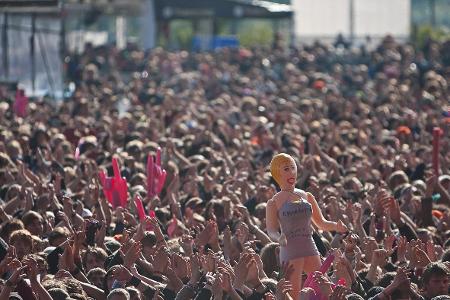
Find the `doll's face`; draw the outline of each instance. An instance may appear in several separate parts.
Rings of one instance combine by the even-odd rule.
[[[289,161],[281,164],[279,172],[280,176],[280,185],[289,186],[295,186],[296,181],[297,177],[297,167],[294,160]]]

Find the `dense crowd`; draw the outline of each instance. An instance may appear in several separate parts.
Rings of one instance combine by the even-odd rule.
[[[449,299],[450,235],[450,44],[428,41],[423,48],[399,43],[387,36],[375,50],[315,44],[298,48],[286,48],[275,44],[272,48],[222,49],[212,52],[171,52],[161,49],[143,51],[132,45],[120,51],[111,46],[94,47],[87,45],[84,53],[67,56],[66,63],[67,78],[77,87],[63,102],[31,100],[22,118],[14,110],[14,96],[5,94],[0,106],[0,262],[1,288],[0,299],[95,299],[99,300],[180,299],[291,299],[290,266],[279,262],[279,244],[267,237],[265,216],[266,203],[278,190],[268,168],[273,155],[284,151],[297,159],[298,173],[297,187],[313,193],[327,220],[342,220],[350,231],[344,234],[314,230],[313,237],[322,256],[334,255],[334,262],[327,272],[314,274],[315,288],[302,288],[300,298],[306,300],[319,299],[315,294],[320,292],[322,299]],[[108,202],[98,175],[102,170],[113,176],[112,158],[119,162],[120,170],[128,185],[128,203],[122,206]],[[146,156],[155,154],[159,146],[162,150],[162,166],[168,174],[162,191],[154,197],[147,189]],[[440,126],[439,171],[433,170],[433,130]],[[141,195],[147,217],[139,220],[135,195]]]

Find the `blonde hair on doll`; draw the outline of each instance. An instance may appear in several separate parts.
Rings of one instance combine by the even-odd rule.
[[[288,154],[284,153],[279,153],[273,157],[270,163],[270,171],[272,176],[277,183],[280,184],[280,170],[281,166],[285,164],[292,163],[292,161],[295,165],[295,159],[294,161],[293,157]]]

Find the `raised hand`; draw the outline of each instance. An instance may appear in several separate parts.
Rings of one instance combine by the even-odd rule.
[[[351,293],[351,291],[345,287],[338,285],[340,286],[336,286],[330,296],[330,300],[345,300],[347,295]]]
[[[406,237],[402,236],[397,240],[397,260],[400,262],[406,262],[406,250],[407,242]]]
[[[426,246],[426,253],[431,261],[437,261],[437,253],[436,248],[434,243],[431,239],[427,241]]]
[[[192,256],[190,261],[191,265],[191,277],[190,282],[194,284],[198,283],[200,281],[201,275],[201,267],[200,260],[198,254],[196,254]]]
[[[154,257],[154,259],[152,263],[155,270],[156,271],[160,273],[165,273],[166,270],[170,263],[169,253],[167,248],[163,247],[161,247],[156,253]]]
[[[389,199],[390,203],[389,205],[390,219],[398,226],[400,223],[401,225],[401,216],[400,207],[398,201],[395,200],[395,198],[391,197]]]
[[[24,263],[25,264],[28,275],[28,279],[29,278],[31,282],[36,282],[38,281],[37,277],[38,275],[38,271],[37,267],[38,265],[36,261],[32,258],[28,258]]]
[[[192,236],[188,234],[184,234],[181,238],[179,242],[184,251],[185,255],[190,256],[192,255],[193,251],[193,238]]]
[[[55,279],[60,279],[69,278],[73,279],[73,277],[69,271],[68,270],[60,269],[55,275]]]
[[[292,290],[292,285],[289,281],[285,279],[281,279],[277,284],[276,293],[276,299],[284,300],[291,299],[290,297],[290,293]]]
[[[223,291],[221,287],[222,283],[222,276],[220,273],[216,273],[211,277],[213,277],[211,281],[211,291],[213,295],[213,299],[216,300],[216,299],[219,300],[223,299]]]
[[[417,267],[424,268],[430,263],[432,262],[426,253],[426,252],[419,248],[421,247],[418,246],[416,246],[412,249],[414,254],[415,259],[415,263]]]
[[[232,292],[234,288],[233,287],[234,274],[228,269],[223,268],[219,268],[218,270],[219,274],[221,274],[220,280],[220,284],[223,291],[229,294]]]
[[[259,266],[257,262],[254,258],[252,254],[250,257],[251,257],[249,261],[246,266],[247,272],[247,279],[246,281],[254,283],[260,283],[260,273]]]
[[[131,273],[125,266],[121,265],[116,265],[112,267],[112,277],[116,280],[122,282],[127,282],[131,280],[133,275]]]
[[[315,299],[316,298],[316,294],[313,288],[309,287],[305,287],[307,288],[303,288],[300,292],[300,299],[309,300]]]
[[[376,266],[383,267],[385,266],[387,262],[388,252],[384,249],[378,249],[374,251],[372,257],[371,264]]]
[[[161,165],[161,148],[158,148],[155,156],[148,155],[147,160],[147,195],[151,197],[158,196],[161,191],[164,185],[166,178],[167,174],[166,170],[163,169]]]
[[[410,284],[410,282],[406,272],[403,268],[399,268],[391,284],[391,285],[393,288],[397,288],[403,285],[405,285],[409,286]]]
[[[394,242],[396,241],[396,237],[394,235],[390,235],[384,239],[384,248],[388,253],[390,256],[394,251]]]
[[[183,279],[189,277],[190,269],[189,271],[190,264],[189,266],[189,261],[185,258],[178,254],[174,254],[172,257],[172,261],[171,264],[174,271],[178,278]]]
[[[333,290],[332,282],[324,275],[321,273],[317,271],[313,274],[313,277],[319,288],[321,294],[326,297],[329,297]]]
[[[362,212],[362,207],[360,203],[356,203],[352,205],[351,213],[352,217],[352,221],[355,227],[361,224]]]
[[[8,249],[6,257],[0,262],[0,270],[1,274],[3,274],[10,270],[15,268],[20,267],[20,262],[17,258],[16,251],[14,246],[10,246]]]
[[[235,265],[234,270],[235,276],[236,276],[234,285],[235,284],[237,286],[241,286],[246,282],[248,269],[247,266],[252,258],[251,254],[247,253],[243,253],[240,258],[237,264]]]
[[[244,223],[241,222],[239,225],[241,225],[237,228],[236,233],[237,239],[241,245],[242,246],[247,242],[249,235],[249,230],[248,226]]]
[[[16,286],[24,277],[25,279],[26,274],[24,274],[25,269],[26,271],[27,266],[22,266],[20,267],[15,269],[12,273],[10,277],[8,278],[6,286]]]
[[[133,240],[131,240],[131,245],[127,251],[126,252],[124,258],[124,266],[128,268],[129,268],[134,265],[134,264],[137,260],[142,250],[141,247],[141,243]]]
[[[339,220],[336,225],[336,231],[339,233],[344,233],[348,231],[348,229],[346,225],[341,221],[343,220]]]

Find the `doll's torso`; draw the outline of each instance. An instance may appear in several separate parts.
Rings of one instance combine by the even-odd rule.
[[[285,234],[288,241],[297,237],[310,237],[312,234],[311,222],[312,210],[311,204],[305,200],[298,201],[293,202],[289,201],[284,202],[278,211],[278,216],[281,228],[283,233]]]
[[[287,245],[280,247],[280,258],[283,262],[302,257],[318,255],[319,253],[312,237],[313,230],[311,226],[312,208],[311,204],[307,201],[307,196],[305,192],[300,190],[295,190],[295,193],[283,192],[279,200],[278,213],[278,219],[282,232],[286,235]]]

